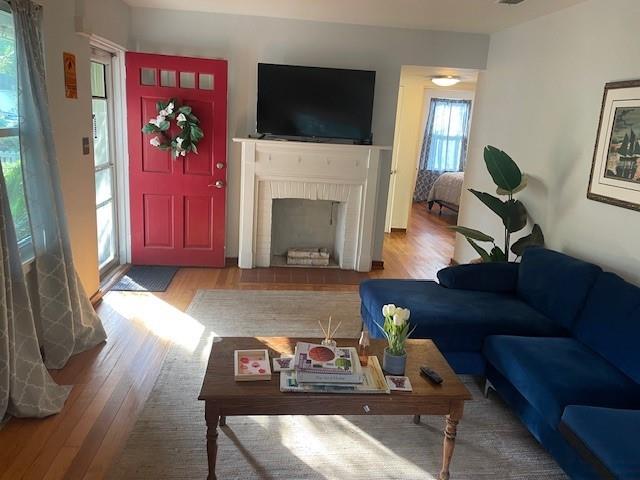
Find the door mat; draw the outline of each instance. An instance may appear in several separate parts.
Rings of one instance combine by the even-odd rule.
[[[179,267],[167,266],[137,266],[133,265],[126,273],[110,290],[115,291],[158,292],[166,291],[177,271]]]

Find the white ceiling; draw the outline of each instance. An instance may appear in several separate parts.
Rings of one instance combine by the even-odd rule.
[[[497,4],[497,0],[178,0],[125,0],[130,6],[249,15],[369,25],[482,33],[492,33],[565,8],[586,0],[527,0],[522,4],[514,6]]]

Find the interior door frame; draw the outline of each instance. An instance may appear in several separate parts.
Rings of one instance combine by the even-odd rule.
[[[90,46],[107,52],[112,55],[111,69],[112,73],[113,107],[114,133],[114,158],[116,174],[116,192],[118,232],[118,255],[120,264],[131,264],[131,224],[130,220],[129,171],[128,141],[127,118],[126,83],[125,56],[127,50],[122,46],[96,35],[90,35]]]

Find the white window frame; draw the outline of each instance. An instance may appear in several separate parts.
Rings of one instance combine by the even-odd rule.
[[[111,62],[112,82],[114,137],[112,141],[114,148],[114,157],[116,177],[116,198],[117,210],[116,215],[118,238],[118,255],[120,264],[131,263],[131,232],[129,186],[129,165],[126,107],[126,91],[125,48],[96,35],[90,35],[90,45],[111,54],[112,58]]]

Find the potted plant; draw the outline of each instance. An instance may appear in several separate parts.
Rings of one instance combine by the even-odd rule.
[[[484,158],[487,169],[497,187],[496,194],[508,198],[504,200],[488,193],[470,189],[468,190],[473,194],[491,210],[501,218],[504,228],[504,249],[497,246],[495,238],[477,230],[461,226],[451,227],[455,231],[463,235],[474,249],[480,256],[483,262],[508,262],[511,252],[517,257],[521,256],[527,247],[535,245],[544,245],[544,236],[540,226],[534,223],[531,234],[522,237],[514,243],[511,242],[511,235],[525,228],[528,220],[527,210],[522,202],[514,198],[515,194],[525,189],[527,185],[527,177],[508,154],[498,148],[488,145],[484,151]],[[482,248],[477,242],[488,242],[492,244],[489,249]]]
[[[388,304],[383,306],[382,311],[384,318],[383,326],[378,325],[387,339],[388,343],[388,347],[384,349],[383,364],[383,370],[388,373],[394,375],[403,375],[405,371],[406,361],[406,354],[405,343],[415,328],[410,330],[409,317],[410,319],[410,310],[405,308],[397,307],[393,304]]]

